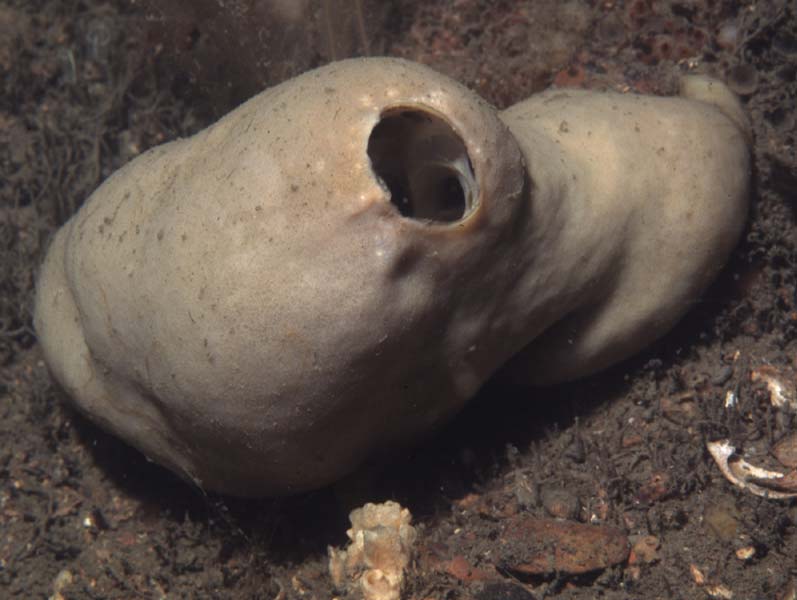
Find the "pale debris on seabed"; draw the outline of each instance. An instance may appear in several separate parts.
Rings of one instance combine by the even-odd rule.
[[[768,499],[788,499],[797,497],[797,469],[793,463],[794,447],[794,440],[787,436],[775,446],[775,456],[787,470],[783,472],[768,470],[754,465],[747,461],[727,439],[718,440],[707,443],[707,448],[725,477],[733,484],[754,494]],[[794,391],[794,386],[786,382],[794,380],[793,373],[790,375],[769,365],[764,365],[751,370],[750,377],[753,382],[761,381],[766,384],[772,406],[780,413],[797,412],[797,395]],[[724,404],[727,410],[736,407],[738,399],[733,391],[727,391]]]
[[[726,586],[722,584],[716,584],[712,585],[708,585],[705,587],[706,593],[710,596],[708,597],[724,600],[731,600],[733,597],[733,592]]]
[[[787,474],[775,471],[770,471],[751,464],[736,454],[736,448],[726,439],[707,443],[707,448],[725,477],[736,486],[749,491],[758,496],[771,499],[787,499],[797,497],[797,472],[793,471]]]
[[[797,397],[794,392],[793,387],[784,381],[785,377],[773,367],[768,365],[766,365],[753,369],[750,374],[751,382],[762,381],[767,385],[770,396],[770,401],[775,408],[783,409],[792,412],[797,412]]]
[[[735,551],[735,556],[740,560],[744,561],[748,561],[755,557],[756,551],[754,546],[747,546],[739,548]]]
[[[346,533],[351,541],[346,551],[329,547],[329,571],[336,589],[347,592],[353,597],[361,597],[367,600],[399,600],[405,571],[410,561],[417,534],[411,523],[411,513],[396,502],[388,501],[381,504],[368,503],[350,513],[351,528]]]
[[[65,600],[65,596],[61,593],[63,589],[72,584],[75,578],[73,574],[68,569],[62,569],[57,575],[52,584],[53,594],[48,597],[48,600]]]
[[[733,591],[722,583],[709,583],[701,570],[695,564],[690,564],[689,569],[693,580],[697,586],[703,588],[710,598],[721,600],[732,600],[734,596]]]

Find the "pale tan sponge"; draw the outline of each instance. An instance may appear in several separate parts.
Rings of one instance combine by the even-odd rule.
[[[370,58],[333,63],[265,91],[197,135],[152,149],[113,174],[55,236],[39,277],[35,322],[48,367],[79,409],[150,457],[204,488],[239,495],[287,494],[322,486],[344,475],[373,453],[418,439],[461,408],[486,380],[512,359],[503,374],[522,381],[551,383],[588,374],[628,356],[667,331],[690,307],[721,267],[739,237],[747,213],[749,170],[746,121],[738,102],[721,83],[699,78],[686,80],[680,99],[549,90],[500,113],[463,86],[425,67],[398,59]]]

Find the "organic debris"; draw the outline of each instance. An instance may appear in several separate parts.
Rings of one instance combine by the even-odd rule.
[[[368,503],[350,513],[351,528],[346,532],[351,542],[345,551],[329,547],[329,571],[336,589],[345,591],[353,597],[361,597],[367,600],[398,600],[404,580],[405,570],[409,563],[417,535],[411,524],[411,513],[392,500],[381,504]]]
[[[770,401],[775,408],[797,413],[797,396],[794,390],[794,382],[790,386],[782,374],[772,366],[766,365],[752,370],[750,377],[753,382],[761,381],[765,383],[770,394]]]
[[[724,439],[707,443],[707,448],[725,477],[733,484],[758,496],[770,499],[788,499],[797,497],[797,471],[793,470],[787,473],[772,471],[758,467],[748,462],[736,453],[736,448],[728,440]]]

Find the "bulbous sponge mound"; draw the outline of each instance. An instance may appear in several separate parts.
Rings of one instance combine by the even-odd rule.
[[[744,112],[720,83],[690,83],[686,99],[548,92],[500,113],[461,85],[425,67],[397,59],[356,59],[327,65],[259,94],[201,133],[152,149],[113,174],[55,236],[39,275],[34,321],[50,372],[81,411],[152,458],[206,489],[247,496],[295,493],[333,482],[375,452],[417,439],[451,416],[509,359],[514,376],[537,382],[543,370],[557,380],[584,375],[631,354],[672,325],[724,262],[741,230],[747,203],[748,164]],[[643,275],[653,261],[659,263],[655,284]]]

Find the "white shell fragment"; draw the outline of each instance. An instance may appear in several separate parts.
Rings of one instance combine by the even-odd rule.
[[[406,570],[411,558],[417,534],[411,523],[411,513],[392,500],[381,504],[368,503],[350,513],[351,528],[346,532],[351,544],[343,551],[328,547],[329,569],[335,588],[341,591],[359,589],[364,600],[399,600]]]
[[[772,471],[755,466],[736,454],[736,448],[726,439],[706,443],[708,450],[723,474],[731,483],[758,496],[770,499],[788,499],[797,497],[797,472],[793,471],[787,474],[782,472]]]
[[[706,577],[699,567],[693,563],[689,565],[690,574],[695,584],[703,589],[710,598],[722,600],[732,600],[734,595],[731,589],[721,583],[709,583]]]
[[[723,584],[710,584],[705,587],[705,591],[710,598],[715,598],[721,600],[732,600],[734,597],[733,591],[730,588]]]
[[[773,407],[791,412],[797,413],[797,395],[795,392],[794,385],[789,386],[782,375],[773,366],[765,365],[752,370],[750,376],[752,382],[761,381],[765,383],[770,394],[770,401]]]

